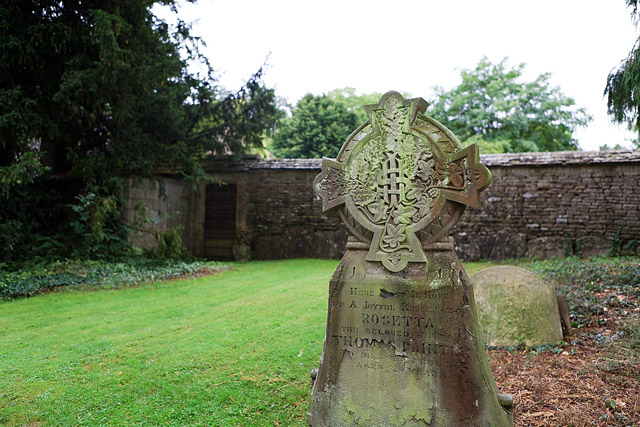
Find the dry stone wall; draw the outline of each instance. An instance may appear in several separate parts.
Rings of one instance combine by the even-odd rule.
[[[622,243],[640,239],[640,152],[560,152],[554,153],[487,155],[484,160],[494,175],[493,185],[485,192],[481,210],[467,209],[454,232],[458,251],[464,259],[499,259],[525,256],[546,258],[552,256],[575,255],[587,256],[607,253],[618,230],[625,226],[620,238]]]
[[[249,205],[252,213],[250,228],[246,231],[251,234],[251,252],[254,258],[269,259],[318,256],[329,257],[340,257],[346,241],[346,231],[338,218],[322,214],[321,207],[310,187],[317,170],[284,170],[271,169],[251,171],[247,189],[249,193]],[[244,191],[239,187],[239,192]]]
[[[452,234],[456,242],[456,250],[462,259],[469,260],[482,258],[497,259],[525,256],[547,257],[574,254],[586,256],[607,253],[617,232],[625,225],[619,239],[623,243],[640,239],[640,151],[615,152],[571,152],[503,154],[481,155],[481,160],[493,173],[493,184],[481,194],[481,209],[467,208]],[[268,161],[248,160],[238,164],[215,163],[206,167],[217,179],[237,185],[235,257],[239,259],[272,259],[302,257],[321,257],[338,258],[343,254],[348,233],[340,218],[322,213],[322,203],[312,190],[313,179],[320,171],[321,159]],[[168,213],[173,203],[181,212],[169,225],[183,224],[185,245],[196,255],[203,255],[204,214],[206,201],[204,187],[190,193],[176,180],[172,180],[167,201],[158,202],[149,189],[128,194],[140,194],[153,209]]]
[[[319,162],[314,160],[284,160],[286,161],[248,162],[238,165],[216,165],[213,174],[216,178],[236,185],[238,194],[236,227],[237,243],[234,250],[237,259],[273,259],[307,257],[339,258],[343,254],[348,234],[346,229],[338,217],[323,214],[320,201],[313,192],[312,183],[320,168]]]

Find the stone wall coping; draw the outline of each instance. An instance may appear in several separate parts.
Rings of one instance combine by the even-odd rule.
[[[491,167],[529,165],[533,166],[564,165],[572,164],[577,165],[582,165],[606,163],[627,163],[640,162],[640,150],[618,150],[614,151],[572,151],[550,152],[511,153],[491,154],[480,154],[481,164]],[[246,171],[260,169],[298,170],[320,170],[322,159],[286,159],[266,160],[252,159],[233,164],[222,162],[211,163],[204,169],[213,170]]]
[[[640,150],[613,150],[611,151],[571,151],[549,152],[521,153],[483,154],[480,155],[481,161],[484,165],[491,166],[536,165],[542,166],[549,165],[582,164],[613,163],[627,163],[640,162]]]

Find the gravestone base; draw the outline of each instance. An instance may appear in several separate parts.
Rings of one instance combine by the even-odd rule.
[[[351,240],[347,245],[347,250],[330,282],[327,328],[321,364],[312,385],[310,409],[307,419],[309,426],[512,426],[513,420],[511,396],[499,394],[480,338],[471,284],[450,242],[440,242],[424,247],[428,263],[410,263],[400,272],[392,273],[377,262],[366,261],[368,245]]]

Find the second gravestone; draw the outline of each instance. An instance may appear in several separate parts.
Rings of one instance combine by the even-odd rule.
[[[348,138],[335,160],[323,158],[322,173],[314,180],[314,189],[321,198],[324,210],[337,211],[352,234],[347,244],[347,250],[330,282],[327,326],[321,365],[312,374],[313,380],[308,425],[314,426],[512,426],[512,396],[499,394],[480,337],[471,284],[447,235],[463,213],[466,205],[478,207],[478,193],[490,184],[491,176],[487,168],[479,164],[477,146],[463,147],[454,135],[440,123],[424,115],[427,103],[421,98],[406,100],[397,92],[389,92],[381,98],[379,104],[366,106],[369,119]]]

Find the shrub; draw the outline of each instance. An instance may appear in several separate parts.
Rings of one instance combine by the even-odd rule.
[[[184,228],[182,225],[168,229],[167,231],[155,233],[157,243],[156,247],[148,251],[148,254],[152,257],[163,259],[173,260],[184,259],[187,255],[186,249],[182,244],[182,239],[181,235]]]

